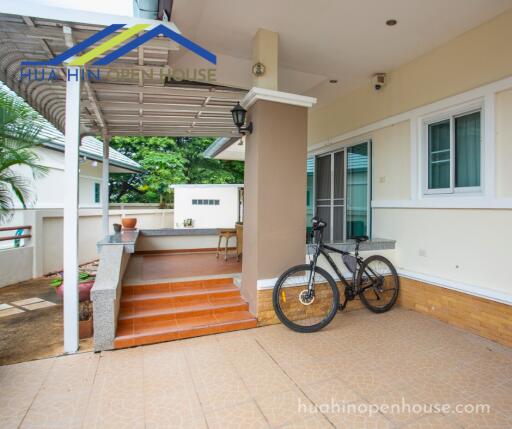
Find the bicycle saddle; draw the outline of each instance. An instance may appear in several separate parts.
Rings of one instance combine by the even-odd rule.
[[[323,221],[319,218],[318,217],[314,217],[312,220],[312,226],[313,230],[320,230],[324,229],[327,225],[327,223]]]
[[[369,238],[369,237],[365,235],[361,235],[363,236],[356,236],[352,238],[358,243],[364,242],[370,239]]]

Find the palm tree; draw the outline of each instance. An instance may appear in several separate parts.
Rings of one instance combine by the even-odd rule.
[[[47,168],[38,164],[39,158],[34,149],[41,145],[44,140],[39,134],[41,130],[41,117],[22,100],[4,87],[0,85],[0,221],[8,219],[16,200],[20,202],[24,208],[33,201],[32,184],[31,178],[36,179],[47,173]]]

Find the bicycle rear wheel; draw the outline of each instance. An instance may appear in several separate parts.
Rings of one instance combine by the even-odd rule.
[[[339,302],[339,293],[336,283],[330,274],[322,268],[316,267],[313,273],[311,265],[298,265],[287,270],[278,280],[273,291],[273,304],[275,312],[283,324],[294,331],[306,333],[318,331],[330,323],[337,311]],[[310,296],[308,292],[308,282],[312,275],[314,286],[314,294]]]
[[[399,278],[395,269],[391,262],[382,256],[378,255],[373,255],[364,260],[357,274],[356,283],[361,300],[368,309],[376,313],[382,313],[388,311],[395,303],[397,299],[399,291]]]

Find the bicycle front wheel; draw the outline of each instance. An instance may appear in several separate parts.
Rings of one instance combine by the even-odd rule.
[[[339,302],[339,293],[336,283],[330,274],[322,268],[316,267],[313,272],[311,265],[298,265],[287,270],[278,280],[273,291],[273,306],[278,317],[284,325],[295,331],[305,333],[318,331],[330,323],[337,311]],[[314,281],[312,293],[307,290],[310,278]]]

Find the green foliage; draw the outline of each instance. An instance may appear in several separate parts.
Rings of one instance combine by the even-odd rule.
[[[93,279],[91,275],[89,273],[81,271],[78,275],[78,279],[79,283],[82,283],[90,281]],[[59,275],[59,277],[57,277],[51,280],[49,284],[50,287],[58,287],[62,285],[64,280],[63,279],[63,275]]]
[[[20,174],[21,170],[27,171],[35,179],[47,173],[47,168],[38,164],[39,159],[34,149],[43,143],[43,139],[39,137],[41,128],[40,119],[36,112],[12,93],[7,92],[4,88],[0,88],[0,221],[8,219],[16,199],[26,208],[32,201],[32,184],[30,178],[25,174]]]
[[[162,206],[172,203],[172,190],[169,185],[176,184],[193,183],[204,184],[243,183],[244,167],[243,162],[237,161],[223,161],[204,158],[203,152],[215,140],[210,138],[184,137],[173,138],[169,137],[114,137],[111,142],[112,147],[141,164],[145,171],[139,174],[125,174],[113,176],[110,183],[111,194],[110,198],[112,202],[120,202],[158,203]]]

